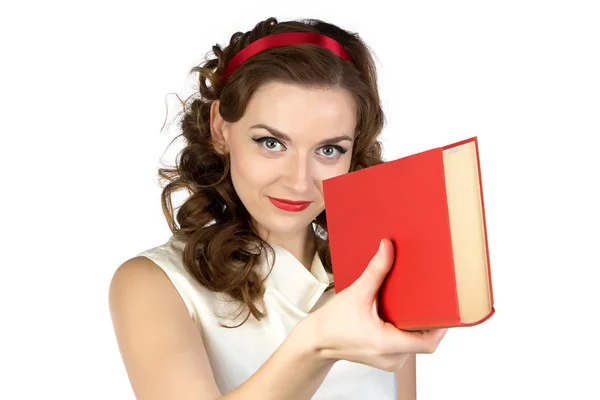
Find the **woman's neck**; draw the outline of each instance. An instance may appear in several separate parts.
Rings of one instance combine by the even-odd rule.
[[[266,237],[265,241],[272,245],[276,245],[283,248],[289,252],[295,257],[310,271],[316,248],[316,239],[314,231],[311,224],[305,230],[285,235],[276,234],[272,232]]]

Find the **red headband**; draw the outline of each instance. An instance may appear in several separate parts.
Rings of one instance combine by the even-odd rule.
[[[300,44],[317,44],[332,51],[341,58],[346,60],[352,62],[352,59],[347,51],[340,43],[329,37],[321,34],[310,32],[290,32],[266,36],[255,41],[250,44],[237,53],[229,62],[224,69],[222,77],[223,83],[227,82],[232,73],[251,57],[258,53],[273,47],[286,46]]]

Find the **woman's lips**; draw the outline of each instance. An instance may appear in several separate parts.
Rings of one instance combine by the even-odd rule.
[[[295,212],[304,210],[310,205],[311,201],[296,201],[284,199],[281,199],[269,197],[270,202],[282,210]]]

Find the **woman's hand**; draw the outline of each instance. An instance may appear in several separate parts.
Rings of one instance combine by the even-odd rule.
[[[437,329],[420,332],[412,332],[400,330],[390,323],[383,321],[378,314],[377,300],[379,289],[393,262],[393,245],[388,239],[382,239],[380,248],[360,277],[350,286],[336,295],[328,303],[301,322],[312,337],[321,355],[331,361],[344,360],[360,363],[390,372],[399,370],[410,355],[421,353],[434,353],[448,329]]]

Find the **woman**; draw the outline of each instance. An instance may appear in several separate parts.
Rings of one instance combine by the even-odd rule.
[[[163,207],[173,235],[166,243],[143,252],[119,266],[110,285],[110,309],[118,344],[137,399],[382,399],[415,398],[415,354],[434,352],[446,331],[404,332],[378,318],[376,297],[381,284],[392,263],[394,248],[386,238],[360,278],[349,288],[334,295],[322,185],[322,180],[383,162],[378,140],[384,120],[380,105],[373,59],[359,36],[317,20],[279,22],[271,17],[247,33],[235,33],[227,47],[213,46],[214,57],[191,71],[199,73],[199,95],[184,111],[181,126],[186,142],[175,169],[160,169],[160,176],[168,181],[162,196]],[[182,188],[191,193],[175,215],[169,195]]]

